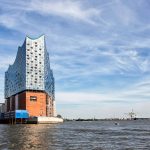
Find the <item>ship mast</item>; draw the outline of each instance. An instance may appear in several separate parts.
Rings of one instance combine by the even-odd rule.
[[[128,117],[129,116],[131,120],[135,118],[136,118],[136,112],[135,114],[132,108],[132,111],[128,113]]]

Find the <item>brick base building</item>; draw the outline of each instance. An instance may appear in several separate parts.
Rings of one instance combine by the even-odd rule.
[[[54,113],[53,101],[51,97],[49,95],[42,91],[34,91],[28,90],[30,91],[25,91],[12,96],[6,99],[6,103],[5,101],[6,106],[6,110],[7,112],[11,111],[20,110],[26,110],[28,111],[30,116],[52,116],[56,115]]]

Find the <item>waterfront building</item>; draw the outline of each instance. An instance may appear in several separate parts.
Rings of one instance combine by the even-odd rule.
[[[35,116],[46,116],[51,117],[56,116],[55,101],[55,90],[53,72],[50,67],[49,53],[47,52],[45,40],[45,36],[43,34],[41,37],[34,39],[27,37],[26,37],[24,42],[22,46],[17,48],[19,49],[18,50],[16,58],[13,65],[10,65],[8,69],[5,73],[5,112],[8,112],[18,110],[27,110],[29,114],[30,117]]]

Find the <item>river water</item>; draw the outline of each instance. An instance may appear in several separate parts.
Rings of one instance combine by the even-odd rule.
[[[119,125],[115,125],[114,121],[80,122],[66,122],[62,124],[49,125],[47,124],[41,125],[43,124],[31,125],[0,125],[0,150],[5,150],[9,149],[18,150],[72,150],[128,150],[150,150],[150,121],[146,120],[142,121],[135,120],[137,121],[118,121]]]

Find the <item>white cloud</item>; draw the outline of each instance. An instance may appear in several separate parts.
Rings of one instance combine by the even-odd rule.
[[[95,118],[93,117],[100,118],[114,118],[116,117],[123,118],[130,117],[126,114],[129,112],[133,109],[134,111],[137,115],[137,117],[149,117],[150,115],[149,109],[150,105],[149,99],[150,95],[150,84],[142,81],[139,81],[139,83],[133,85],[129,88],[120,90],[119,91],[115,90],[114,92],[97,93],[93,92],[57,92],[56,94],[56,98],[58,109],[58,113],[60,113],[63,117],[70,118]],[[144,85],[147,84],[147,86]]]
[[[1,61],[0,66],[0,70],[6,70],[9,66],[9,65],[13,64],[13,63],[15,59],[15,57],[14,56],[10,56],[9,54],[5,55],[0,55],[0,63]]]
[[[123,25],[130,25],[134,23],[137,23],[137,20],[136,11],[132,9],[132,6],[131,8],[124,2],[120,0],[116,0],[116,5],[114,5],[115,7],[114,6],[114,11],[116,14],[116,15],[120,21]]]
[[[104,93],[92,92],[86,91],[88,92],[57,92],[56,95],[56,99],[58,102],[59,103],[63,103],[68,104],[66,103],[73,104],[91,104],[96,102],[101,103],[121,103],[127,103],[129,102],[134,103],[138,103],[144,101],[148,101],[150,96],[150,89],[149,91],[150,85],[146,88],[139,88],[135,86],[133,86],[127,89],[120,89],[119,92],[116,90],[109,92],[109,91]]]
[[[0,24],[1,24],[7,27],[14,27],[12,26],[16,25],[16,21],[12,18],[5,14],[6,15],[0,15]],[[8,24],[8,22],[9,22],[9,23]]]
[[[98,15],[99,15],[99,11],[97,9],[91,8],[83,8],[81,5],[81,3],[74,1],[38,1],[32,0],[30,5],[29,6],[29,7],[31,11],[35,11],[39,13],[46,14],[50,14],[57,15],[62,17],[76,19],[87,22],[92,24],[96,24],[95,23],[92,19],[93,16]]]
[[[44,15],[54,15],[62,17],[68,19],[82,21],[91,24],[95,25],[96,23],[92,18],[95,16],[100,15],[100,11],[97,9],[93,8],[89,8],[83,7],[82,2],[72,1],[67,0],[63,1],[59,0],[58,1],[54,1],[42,0],[44,1],[36,0],[31,0],[31,1],[27,3],[23,2],[19,2],[12,5],[12,3],[5,3],[3,4],[4,8],[9,9],[14,11],[15,10],[20,12],[23,11],[26,13],[27,12],[35,12]],[[1,16],[4,20],[5,25],[7,25],[5,21],[5,19],[9,19],[11,23],[10,26],[13,26],[17,21],[18,20],[14,20],[15,16],[11,18],[6,15],[3,16],[5,17]],[[19,13],[18,16],[23,14],[24,13]]]
[[[133,82],[129,80],[130,83],[125,83],[128,87],[125,89],[122,85],[122,89],[120,90],[114,88],[113,92],[108,91],[108,93],[84,92],[72,92],[60,92],[56,91],[56,99],[59,104],[62,103],[75,104],[75,103],[88,105],[86,109],[82,107],[73,112],[79,113],[82,109],[86,111],[90,110],[90,106],[92,102],[99,103],[99,107],[95,105],[91,108],[93,112],[100,110],[103,110],[99,112],[106,115],[107,114],[102,111],[112,113],[121,113],[121,106],[124,111],[129,111],[127,106],[123,107],[130,100],[130,107],[132,107],[140,109],[140,105],[144,100],[144,102],[141,108],[142,110],[147,103],[149,107],[148,101],[150,96],[149,88],[149,79],[144,79],[145,73],[149,75],[150,59],[148,55],[144,56],[140,55],[138,49],[142,48],[150,48],[150,41],[148,37],[149,25],[146,25],[142,22],[143,18],[142,14],[140,22],[138,16],[136,8],[136,4],[132,6],[133,2],[128,3],[127,1],[117,1],[97,3],[96,6],[88,4],[84,1],[56,0],[58,1],[46,0],[42,1],[38,0],[24,1],[13,1],[13,2],[5,0],[6,1],[1,1],[3,7],[1,8],[2,12],[0,15],[0,24],[6,27],[11,31],[20,31],[16,35],[11,34],[12,38],[18,34],[33,36],[43,33],[45,33],[47,46],[51,53],[51,66],[55,73],[56,85],[63,87],[68,83],[68,87],[76,84],[80,85],[91,80],[95,81],[100,79],[102,75],[114,75],[118,76],[120,75],[128,77],[130,80],[130,77],[142,76],[141,82],[137,81],[137,85],[132,86]],[[8,66],[8,65],[13,63],[16,53],[12,57],[6,50],[6,54],[1,54],[0,58],[1,62],[0,66],[0,70],[5,70]],[[0,44],[13,45],[14,41],[6,41],[0,38]],[[96,84],[92,86],[93,91],[97,90]],[[116,82],[122,83],[121,79],[116,79]],[[71,78],[73,85],[69,83],[69,78]],[[103,109],[100,105],[106,103]],[[95,75],[100,77],[94,80]],[[20,43],[22,43],[24,39],[20,39]],[[65,81],[66,83],[61,83],[58,81]],[[108,88],[113,85],[106,85]],[[108,77],[108,81],[111,84],[110,80]],[[148,112],[148,108],[144,113]],[[114,104],[118,106],[113,106]]]
[[[58,113],[62,115],[65,118],[129,118],[129,116],[127,114],[133,110],[136,114],[136,116],[140,118],[141,117],[145,117],[149,118],[150,114],[149,108],[150,106],[150,102],[142,102],[134,104],[132,103],[126,103],[122,104],[118,103],[98,103],[100,104],[96,103],[96,105],[93,101],[93,104],[87,105],[72,105],[71,107],[69,104],[67,108],[67,105],[57,105],[59,106]]]

